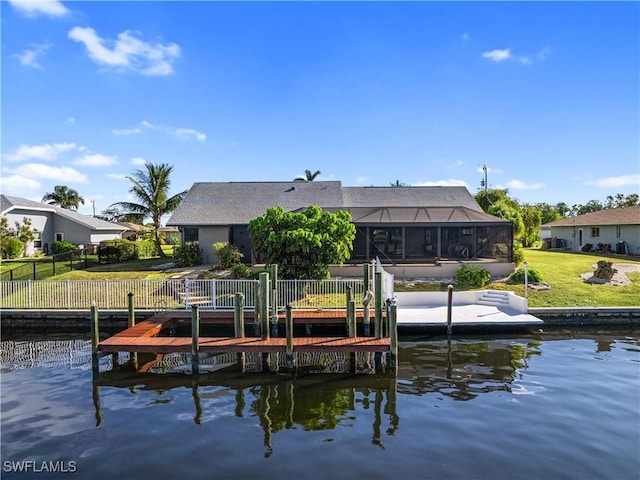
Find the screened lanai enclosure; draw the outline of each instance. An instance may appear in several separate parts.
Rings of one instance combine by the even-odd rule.
[[[434,207],[430,208],[404,208],[350,209],[357,231],[350,261],[357,262],[366,261],[377,256],[384,262],[397,263],[428,263],[451,260],[476,260],[485,259],[506,262],[512,262],[513,231],[511,223],[478,211],[462,208]]]

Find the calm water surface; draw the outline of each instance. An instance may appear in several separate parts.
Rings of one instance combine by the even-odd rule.
[[[401,343],[398,377],[384,375],[312,373],[308,370],[339,370],[345,361],[329,357],[313,368],[292,374],[228,372],[212,359],[204,368],[221,370],[192,379],[182,356],[168,357],[154,366],[155,356],[137,358],[151,370],[141,375],[125,365],[95,377],[91,370],[89,341],[83,338],[13,340],[2,337],[1,414],[2,478],[146,479],[271,478],[305,478],[616,479],[637,479],[640,471],[640,350],[638,333],[616,332],[607,334],[556,335],[438,339]],[[111,357],[102,358],[101,370],[111,370]]]

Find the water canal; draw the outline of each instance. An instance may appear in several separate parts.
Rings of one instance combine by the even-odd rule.
[[[193,379],[188,373],[188,359],[174,356],[139,375],[123,367],[96,378],[91,371],[91,352],[88,336],[2,337],[1,404],[2,478],[146,479],[271,478],[381,478],[540,479],[637,478],[640,467],[640,333],[616,331],[509,336],[434,338],[400,342],[398,376],[382,374],[348,374],[316,373],[312,370],[339,371],[344,361],[329,356],[316,367],[294,373],[227,373],[222,369]],[[102,359],[101,370],[111,370],[110,357]]]

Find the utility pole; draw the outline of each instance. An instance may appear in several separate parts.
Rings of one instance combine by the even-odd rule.
[[[95,217],[96,216],[95,211],[95,200],[91,200],[92,204],[93,213],[93,217]]]
[[[481,186],[485,188],[484,189],[486,192],[488,188],[487,171],[487,168],[484,164],[482,169],[484,173],[484,178],[485,179],[481,180]]]

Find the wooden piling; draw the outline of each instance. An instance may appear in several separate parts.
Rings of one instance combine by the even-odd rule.
[[[398,347],[397,324],[397,301],[391,301],[389,309],[389,317],[388,322],[390,342],[390,361],[389,363],[393,371],[397,371],[397,357]]]
[[[269,275],[266,271],[259,274],[258,296],[259,300],[259,313],[261,329],[261,335],[263,340],[269,339]]]
[[[348,329],[349,337],[353,338],[357,337],[357,325],[356,320],[355,301],[350,300],[347,306]]]
[[[278,282],[278,265],[273,263],[270,267],[271,298],[271,335],[278,338],[278,290],[277,286]]]
[[[245,338],[244,319],[244,295],[240,292],[235,293],[234,310],[234,333],[236,338]],[[245,352],[237,352],[237,360],[240,365],[241,369],[244,370],[245,360]]]
[[[99,354],[98,350],[99,342],[98,310],[98,309],[94,300],[91,304],[90,310],[91,328],[92,350],[92,368],[95,374],[99,371]]]
[[[199,372],[199,310],[198,306],[192,306],[192,353],[192,374],[198,374]]]
[[[129,292],[127,296],[128,314],[128,327],[131,328],[136,325],[135,324],[135,315],[133,299],[134,295],[132,292]]]
[[[285,326],[286,342],[286,361],[288,369],[293,369],[294,364],[293,347],[293,321],[292,308],[290,304],[286,306],[286,322]]]
[[[452,306],[453,286],[449,284],[447,290],[448,290],[447,311],[447,334],[450,335],[452,334]]]

